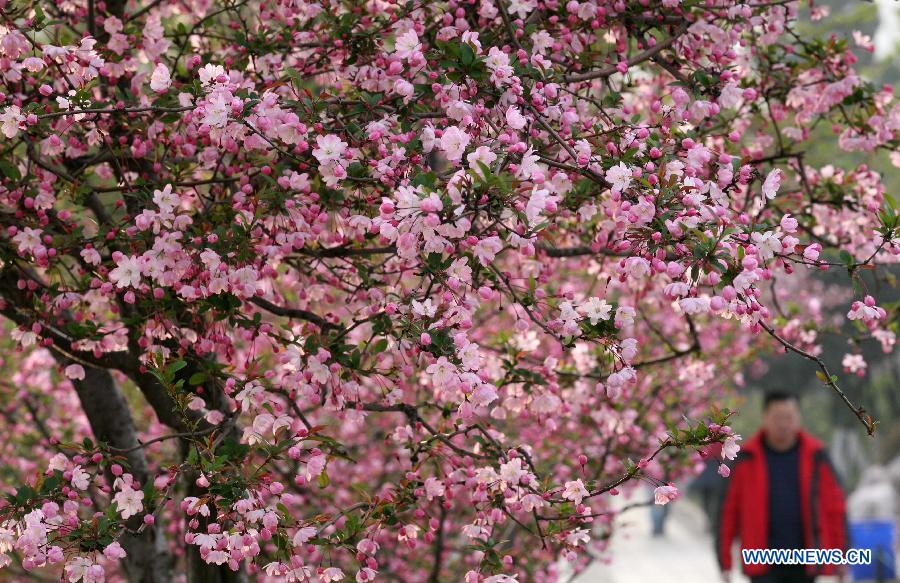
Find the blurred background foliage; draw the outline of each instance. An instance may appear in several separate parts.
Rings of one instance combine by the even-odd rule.
[[[855,330],[845,316],[853,300],[860,297],[849,283],[846,271],[833,268],[812,277],[828,289],[827,312],[834,316],[818,332],[823,351],[820,356],[839,377],[839,383],[853,403],[864,406],[880,423],[875,437],[868,437],[863,426],[832,391],[816,378],[816,365],[794,354],[787,354],[771,345],[746,370],[734,404],[739,413],[734,419],[734,427],[746,438],[754,433],[760,422],[763,391],[774,389],[787,390],[799,394],[806,427],[827,443],[837,467],[849,489],[856,487],[862,470],[873,464],[887,464],[900,457],[900,348],[886,355],[876,340],[857,341],[839,337],[835,326],[843,325],[845,334]],[[857,68],[863,78],[878,86],[889,84],[900,89],[900,4],[897,0],[857,1],[829,0],[812,5],[816,10],[827,9],[828,15],[813,22],[810,8],[807,4],[798,32],[805,38],[834,36],[848,39],[858,58]],[[818,127],[811,147],[806,150],[805,161],[818,169],[829,164],[849,168],[864,164],[880,172],[888,195],[895,203],[899,200],[900,170],[892,164],[888,152],[847,152],[840,149],[831,128],[823,124]],[[881,269],[863,274],[863,287],[877,298],[879,305],[900,302],[900,292],[896,284],[900,269]],[[868,364],[866,375],[858,376],[844,371],[841,362],[846,353],[861,353]],[[854,42],[854,31],[868,38],[876,45],[872,53]]]

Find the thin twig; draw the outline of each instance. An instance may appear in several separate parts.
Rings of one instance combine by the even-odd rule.
[[[776,333],[775,330],[764,322],[760,321],[761,327],[788,350],[816,363],[824,377],[820,377],[826,385],[832,388],[846,405],[865,426],[869,435],[874,435],[878,422],[865,412],[864,408],[855,406],[849,399],[840,387],[836,383],[832,374],[822,359],[803,350],[795,346]]]

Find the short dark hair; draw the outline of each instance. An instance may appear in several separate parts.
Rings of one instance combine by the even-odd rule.
[[[767,410],[772,403],[784,401],[792,401],[799,402],[797,395],[788,391],[780,390],[771,390],[765,392],[763,402],[763,411]]]

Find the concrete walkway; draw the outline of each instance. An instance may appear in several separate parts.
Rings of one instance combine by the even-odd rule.
[[[619,530],[611,545],[610,561],[606,564],[598,560],[584,573],[575,579],[575,583],[644,583],[653,581],[664,582],[689,582],[718,583],[721,579],[714,554],[712,537],[706,530],[705,517],[701,509],[686,497],[672,503],[665,526],[665,535],[658,537],[651,536],[650,507],[634,508],[623,513],[618,520]],[[750,580],[735,572],[732,576],[732,583],[746,583]],[[634,497],[645,495],[642,491]]]
[[[684,497],[672,503],[665,526],[665,535],[654,538],[651,533],[650,507],[633,508],[620,515],[618,522],[620,528],[611,545],[610,559],[605,563],[598,559],[585,572],[575,579],[572,583],[718,583],[722,581],[713,551],[713,537],[706,529],[706,519],[701,509],[691,499]],[[739,572],[739,567],[732,571],[731,583],[749,583],[749,579]],[[834,577],[818,577],[816,583],[835,583],[839,580]],[[648,495],[644,492],[638,492],[632,501],[643,500]],[[735,563],[739,563],[738,551],[735,547],[733,555]]]

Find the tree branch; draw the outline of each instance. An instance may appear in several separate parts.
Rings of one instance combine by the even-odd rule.
[[[824,362],[820,358],[805,351],[795,346],[776,333],[774,329],[761,320],[760,323],[761,327],[788,350],[816,363],[822,374],[821,378],[825,384],[833,389],[847,406],[854,414],[865,426],[869,435],[874,435],[878,422],[865,412],[864,408],[855,406],[836,383],[833,379],[836,378],[829,370]]]
[[[678,38],[682,34],[687,30],[687,23],[685,23],[670,37],[643,51],[634,56],[627,61],[629,67],[633,66],[650,59],[664,50],[670,47]],[[564,77],[564,81],[568,83],[578,82],[600,78],[608,77],[618,72],[617,65],[610,65],[610,66],[600,69],[583,73],[568,75]]]
[[[248,301],[267,311],[276,315],[304,320],[313,323],[323,330],[339,330],[341,327],[326,320],[322,317],[310,311],[296,308],[288,308],[276,305],[269,301],[257,296],[255,296]]]

